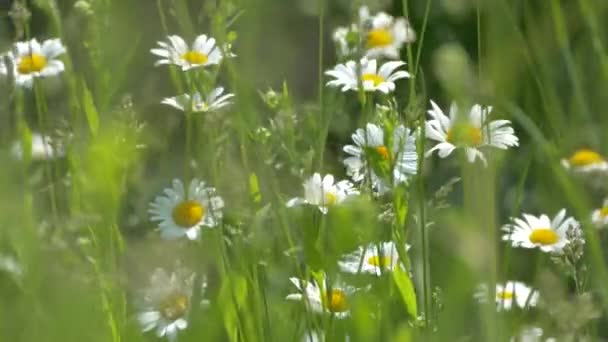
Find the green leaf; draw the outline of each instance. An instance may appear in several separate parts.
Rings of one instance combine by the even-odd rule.
[[[257,204],[261,203],[261,194],[259,188],[258,178],[256,174],[255,173],[251,173],[249,177],[249,185],[250,197],[253,202]]]
[[[395,188],[394,199],[394,205],[397,223],[401,228],[405,224],[409,207],[409,196],[408,189],[406,184],[400,184]]]
[[[405,305],[408,313],[412,318],[416,318],[418,316],[417,311],[417,303],[416,294],[413,282],[405,270],[400,267],[396,267],[392,274],[394,281],[398,288]]]
[[[99,116],[92,96],[85,82],[81,81],[81,86],[83,106],[89,127],[91,134],[95,136],[98,132],[99,128]]]
[[[240,326],[238,317],[239,311],[246,303],[248,292],[248,286],[245,278],[236,274],[231,274],[230,276],[226,275],[226,277],[222,284],[219,294],[219,302],[222,308],[224,325],[230,341],[239,341],[239,332],[243,327]]]

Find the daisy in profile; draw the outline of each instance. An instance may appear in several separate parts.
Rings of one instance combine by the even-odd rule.
[[[333,80],[327,82],[327,86],[336,87],[340,87],[343,92],[350,90],[358,91],[360,82],[365,92],[373,92],[378,91],[382,93],[387,94],[395,90],[395,81],[404,78],[410,77],[409,73],[403,70],[396,70],[406,64],[404,61],[392,61],[384,63],[379,69],[377,66],[377,61],[374,59],[361,58],[360,63],[360,70],[358,63],[352,60],[343,64],[339,64],[331,70],[325,72],[325,74],[334,78]]]
[[[512,223],[505,225],[502,229],[505,233],[502,237],[502,241],[511,241],[513,247],[534,248],[540,248],[543,252],[558,253],[570,242],[567,236],[568,231],[572,230],[575,232],[580,231],[580,223],[571,217],[566,217],[566,210],[562,209],[551,221],[547,215],[542,215],[538,217],[527,214],[523,214],[523,219],[517,218],[512,218]]]
[[[498,311],[509,310],[516,306],[523,309],[536,306],[538,302],[539,296],[538,291],[532,289],[523,283],[516,281],[509,281],[503,284],[496,284],[495,295],[495,300]],[[485,303],[489,298],[489,290],[486,284],[479,285],[479,287],[474,296],[479,302]]]
[[[64,71],[64,63],[57,58],[66,51],[60,39],[51,39],[43,41],[41,45],[35,38],[28,41],[15,43],[13,52],[6,53],[5,58],[0,59],[0,74],[7,75],[14,78],[16,85],[28,88],[32,87],[34,78],[54,76]],[[4,62],[7,57],[10,63]]]
[[[312,330],[310,331],[306,331],[302,337],[301,342],[322,342],[326,341],[324,332],[319,330],[319,331]],[[349,342],[350,341],[350,337],[349,336],[345,336],[344,340],[345,342]]]
[[[605,228],[608,224],[608,199],[605,199],[602,207],[594,210],[591,215],[591,219],[593,224],[598,228]]]
[[[561,164],[567,169],[582,173],[605,173],[608,169],[608,162],[598,153],[592,150],[588,149],[581,149],[574,152],[570,157],[566,159],[562,159]]]
[[[340,269],[344,272],[356,274],[363,273],[371,274],[379,276],[383,273],[391,272],[400,264],[398,251],[393,241],[390,242],[372,243],[367,246],[361,246],[355,251],[343,257],[338,263]],[[406,245],[405,249],[406,251],[411,247]]]
[[[59,157],[63,157],[65,153],[62,147],[54,142],[49,136],[42,135],[38,133],[33,133],[31,137],[31,159],[38,161],[51,160]],[[22,160],[24,156],[24,149],[21,141],[17,141],[12,145],[11,152],[16,159]]]
[[[351,196],[356,195],[359,193],[353,186],[351,182],[344,180],[334,183],[334,176],[330,174],[325,175],[322,179],[320,173],[315,173],[312,177],[305,181],[303,185],[304,189],[304,198],[300,198],[298,197],[290,199],[287,203],[287,207],[291,207],[304,204],[317,206],[324,215],[328,212],[330,206],[337,205],[341,203]]]
[[[234,94],[228,93],[224,94],[224,87],[218,87],[214,89],[203,99],[200,93],[196,92],[191,96],[188,94],[184,94],[174,97],[166,98],[161,101],[162,104],[168,105],[182,111],[186,111],[189,106],[192,112],[196,113],[217,111],[231,104],[231,100],[234,96]]]
[[[174,35],[168,36],[167,41],[161,41],[157,42],[159,47],[150,50],[152,54],[161,57],[155,64],[157,66],[167,64],[177,65],[184,71],[199,67],[219,64],[223,58],[223,53],[220,47],[216,44],[216,40],[203,34],[198,36],[190,47],[180,36]],[[228,57],[232,57],[232,53],[228,53]]]
[[[191,307],[191,300],[194,287],[195,278],[195,274],[184,268],[180,268],[170,274],[160,268],[155,270],[150,279],[150,285],[143,292],[142,299],[140,305],[140,312],[136,317],[144,332],[155,330],[156,336],[160,338],[165,337],[170,341],[176,341],[179,331],[187,328],[188,324],[187,317]],[[206,283],[200,284],[204,290]]]
[[[392,138],[386,137],[382,128],[369,122],[364,129],[357,129],[352,138],[355,145],[346,145],[343,149],[349,156],[344,161],[348,174],[356,184],[368,178],[372,183],[372,188],[380,194],[384,194],[391,189],[392,185],[388,180],[392,177],[394,184],[406,182],[417,173],[417,156],[415,143],[416,137],[413,131],[402,125],[395,128]]]
[[[509,342],[556,342],[558,339],[551,337],[543,337],[544,333],[543,328],[533,326],[529,326],[522,329],[517,336],[512,337]]]
[[[362,6],[359,11],[359,19],[364,32],[363,40],[365,51],[365,56],[371,58],[376,58],[385,57],[389,59],[399,59],[401,47],[405,44],[416,41],[416,35],[406,18],[394,18],[390,15],[384,12],[380,12],[372,16],[366,6]]]
[[[336,45],[337,49],[337,56],[342,57],[351,56],[355,54],[357,50],[359,37],[359,32],[357,26],[353,24],[349,27],[339,27],[334,30],[332,37],[332,39]]]
[[[24,274],[24,270],[23,268],[16,258],[11,255],[3,254],[0,253],[0,272],[5,272],[17,280],[21,279]]]
[[[448,117],[435,102],[431,101],[432,108],[428,112],[431,119],[426,122],[426,137],[438,143],[425,154],[429,156],[436,151],[441,158],[448,157],[456,148],[464,148],[468,161],[472,163],[478,158],[486,165],[486,160],[480,148],[485,146],[489,146],[501,149],[518,146],[519,142],[508,120],[501,120],[489,121],[487,118],[492,111],[492,107],[483,107],[477,104],[473,106],[466,117],[461,117],[456,105],[452,103]]]
[[[152,221],[158,221],[161,237],[168,239],[175,239],[186,237],[191,240],[198,239],[202,227],[215,227],[221,222],[224,203],[221,197],[215,195],[216,192],[214,188],[206,186],[205,182],[193,178],[186,192],[183,183],[177,179],[173,179],[172,188],[164,189],[164,195],[158,196],[150,205],[149,211]]]
[[[286,298],[288,300],[302,301],[311,311],[319,313],[328,313],[333,315],[337,318],[345,318],[350,314],[349,310],[348,297],[352,295],[357,290],[353,287],[338,283],[331,286],[331,293],[328,293],[325,274],[322,274],[322,283],[318,283],[317,280],[309,281],[296,278],[289,278],[293,285],[298,289],[298,293],[289,294]]]

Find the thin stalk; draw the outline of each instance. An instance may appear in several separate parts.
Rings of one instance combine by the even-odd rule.
[[[50,132],[47,124],[46,117],[48,109],[45,97],[38,81],[34,79],[34,94],[39,128],[41,131],[42,136],[47,136]],[[54,229],[58,227],[58,212],[57,199],[55,189],[55,184],[56,176],[50,161],[44,163],[45,174],[49,181],[48,189],[53,221],[53,227]]]
[[[482,44],[481,21],[481,0],[477,0],[476,5],[476,25],[477,47],[477,54],[478,76],[478,86],[481,91],[482,84],[482,72],[483,68],[482,61]]]
[[[426,228],[426,210],[425,187],[424,183],[423,170],[425,134],[425,125],[421,124],[419,128],[419,132],[417,144],[418,162],[418,175],[417,180],[418,202],[418,211],[422,249],[422,269],[423,277],[422,281],[423,285],[422,291],[424,314],[425,329],[429,330],[430,324],[431,310],[430,295],[431,297],[430,282],[430,261],[428,247],[428,232]]]
[[[190,168],[190,162],[193,156],[192,146],[193,124],[193,100],[194,86],[190,77],[186,73],[187,80],[187,84],[188,92],[190,99],[184,112],[185,114],[185,135],[184,176],[184,180],[189,180],[191,175]]]
[[[413,71],[414,72],[413,77],[415,78],[418,73],[424,40],[430,11],[431,0],[427,0],[426,2],[424,18],[423,19],[423,24],[422,24],[420,36],[419,43],[416,56],[416,59]]]
[[[324,97],[323,67],[324,65],[324,32],[325,10],[325,1],[320,0],[318,6],[319,13],[318,26],[318,68],[317,72],[318,82],[318,100],[319,122],[324,125],[321,131],[319,151],[319,170],[323,170],[325,145],[329,128],[330,120],[325,118]]]

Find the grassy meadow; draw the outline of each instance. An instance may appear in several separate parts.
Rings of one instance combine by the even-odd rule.
[[[608,143],[608,0],[0,0],[0,341],[83,342],[198,341],[608,341]]]

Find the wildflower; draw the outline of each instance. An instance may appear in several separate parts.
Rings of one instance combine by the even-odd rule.
[[[216,40],[203,34],[198,36],[190,47],[186,43],[180,36],[175,35],[171,35],[167,37],[168,42],[162,41],[157,42],[160,48],[155,48],[150,50],[152,54],[162,57],[154,65],[172,64],[179,66],[184,71],[194,68],[212,65],[216,65],[220,63],[224,56],[220,47],[216,44]],[[230,57],[234,56],[228,51],[227,56]]]
[[[411,77],[409,73],[402,70],[395,71],[400,67],[405,65],[406,63],[402,61],[392,61],[384,63],[378,70],[377,65],[377,61],[374,59],[361,58],[360,63],[360,69],[356,62],[352,60],[343,64],[339,64],[333,69],[325,72],[325,74],[336,78],[326,83],[329,86],[336,87],[340,87],[343,92],[350,90],[359,91],[359,83],[361,83],[364,91],[369,92],[379,91],[385,94],[387,94],[395,90],[395,81],[399,79]]]
[[[23,269],[21,265],[16,258],[10,255],[0,254],[0,271],[3,271],[17,279],[20,279],[23,275]]]
[[[538,291],[532,289],[523,283],[516,281],[509,281],[503,284],[496,284],[495,299],[498,311],[507,310],[511,310],[514,305],[521,308],[527,308],[536,306],[538,302],[539,296]],[[489,295],[489,290],[486,284],[482,284],[478,288],[474,296],[479,302],[486,302]]]
[[[38,133],[34,133],[31,137],[31,156],[32,160],[51,160],[60,157],[64,156],[64,151],[62,147],[56,144],[52,141],[51,137],[42,135]],[[17,141],[12,145],[11,152],[14,157],[22,161],[24,154],[23,147],[21,142]]]
[[[359,38],[359,34],[357,26],[353,24],[349,27],[339,27],[335,29],[333,33],[332,38],[337,47],[337,52],[338,56],[343,57],[354,55],[356,52]]]
[[[319,313],[329,313],[334,315],[338,318],[346,318],[349,314],[348,297],[357,290],[351,286],[345,286],[339,283],[332,286],[329,294],[327,288],[326,277],[323,273],[322,278],[322,283],[318,284],[317,280],[309,281],[291,277],[290,280],[300,293],[291,293],[285,298],[288,300],[304,301],[306,306],[313,311]]]
[[[301,342],[322,342],[326,341],[325,334],[323,331],[318,331],[312,330],[310,331],[306,331],[302,337]],[[344,340],[345,342],[349,342],[350,341],[350,337],[345,335]]]
[[[350,156],[343,161],[347,169],[347,173],[355,183],[363,181],[367,176],[371,180],[373,189],[380,194],[386,193],[391,187],[390,182],[385,181],[392,176],[393,184],[406,182],[409,178],[417,173],[417,156],[415,144],[415,134],[408,128],[402,125],[395,128],[392,139],[386,138],[382,128],[369,122],[364,129],[358,129],[352,136],[355,145],[346,145],[343,150]]]
[[[516,218],[512,218],[512,223],[503,226],[502,230],[506,232],[501,239],[504,241],[511,241],[513,247],[534,248],[538,247],[544,252],[561,252],[566,245],[570,242],[567,236],[568,231],[572,230],[574,232],[580,231],[580,223],[571,217],[566,218],[566,210],[562,209],[551,221],[548,216],[543,214],[539,217],[527,214],[523,214],[524,219]]]
[[[150,279],[150,286],[144,290],[141,306],[141,310],[137,317],[143,331],[147,332],[155,329],[157,337],[161,338],[166,336],[169,341],[176,341],[179,330],[183,330],[187,328],[188,324],[187,317],[191,307],[191,301],[195,279],[195,274],[183,268],[179,268],[170,274],[160,268],[155,270]],[[206,283],[203,281],[202,288],[206,288]]]
[[[182,111],[186,111],[186,108],[191,107],[191,111],[195,113],[216,111],[231,104],[231,100],[234,96],[234,94],[229,93],[222,95],[224,91],[224,87],[218,87],[214,89],[203,99],[200,93],[196,92],[191,96],[188,94],[184,94],[177,96],[163,99],[161,103],[171,106]]]
[[[435,102],[431,101],[432,108],[428,113],[432,119],[426,122],[426,134],[427,138],[439,142],[427,152],[427,156],[431,155],[434,151],[438,151],[438,155],[442,158],[449,156],[455,148],[464,148],[469,162],[474,162],[476,158],[480,158],[485,165],[486,162],[485,157],[479,148],[486,146],[490,146],[501,149],[506,149],[510,147],[518,146],[518,139],[515,135],[513,129],[510,125],[510,121],[506,120],[487,121],[487,116],[492,112],[492,107],[483,107],[477,104],[472,107],[467,118],[460,118],[456,105],[452,104],[448,118]]]
[[[543,338],[544,332],[542,328],[533,326],[529,326],[522,329],[518,335],[518,336],[510,338],[510,342],[553,342],[558,341],[554,337],[549,337]]]
[[[608,169],[608,162],[598,153],[592,150],[588,149],[581,149],[574,152],[570,157],[566,159],[562,159],[561,163],[566,169],[570,169],[576,172],[585,173],[597,173],[595,172],[605,173]]]
[[[16,85],[28,88],[32,87],[34,78],[53,76],[63,72],[65,67],[62,61],[56,58],[61,54],[65,53],[66,49],[62,44],[60,39],[53,39],[45,40],[41,45],[35,38],[28,41],[15,43],[14,47],[14,51],[7,53],[6,57],[11,62],[7,64],[5,60],[0,60],[0,74],[7,75],[14,77]]]
[[[202,227],[214,227],[218,225],[222,218],[222,213],[221,209],[225,206],[221,197],[215,195],[216,189],[206,186],[205,182],[193,179],[190,184],[186,194],[184,186],[180,180],[174,179],[172,187],[164,190],[164,195],[156,197],[150,205],[149,211],[152,221],[159,221],[159,228],[161,232],[161,237],[168,239],[176,239],[185,236],[190,240],[194,240],[198,238]]]
[[[607,226],[608,224],[608,199],[605,199],[602,207],[598,209],[596,209],[592,212],[591,217],[592,223],[598,228],[603,228]]]
[[[383,242],[378,244],[372,243],[365,247],[361,246],[355,251],[345,256],[338,262],[339,266],[342,271],[355,274],[362,273],[374,274],[375,275],[380,276],[383,272],[392,271],[400,264],[397,248],[394,242],[390,241],[391,242]],[[406,245],[405,249],[408,250],[410,246]]]
[[[305,194],[303,198],[296,197],[289,200],[286,205],[289,207],[305,204],[317,206],[322,213],[326,214],[330,206],[337,205],[341,203],[350,196],[359,194],[357,190],[353,188],[353,184],[345,179],[334,184],[334,177],[330,174],[325,175],[322,180],[320,173],[315,173],[312,177],[305,181],[303,185]]]
[[[362,6],[359,11],[359,18],[361,25],[365,30],[364,42],[365,56],[371,58],[376,58],[385,57],[391,59],[399,59],[400,49],[404,44],[414,42],[417,37],[406,18],[394,18],[390,15],[384,12],[380,12],[372,16],[366,6]]]

